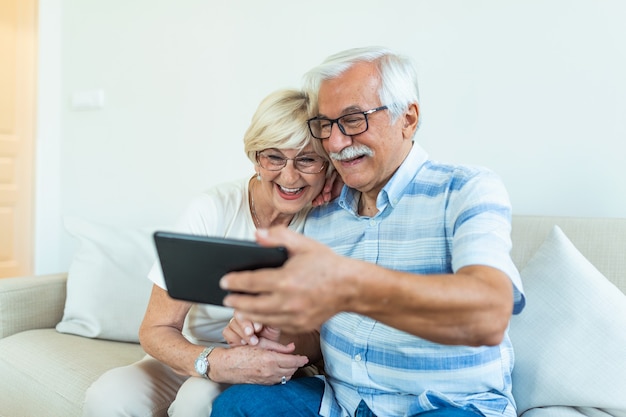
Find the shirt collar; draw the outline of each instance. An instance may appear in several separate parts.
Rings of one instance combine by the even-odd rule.
[[[389,203],[393,208],[398,204],[406,187],[413,179],[417,173],[428,159],[428,154],[421,146],[414,142],[409,153],[398,169],[380,192],[377,198],[377,207],[380,214]],[[339,205],[343,208],[355,214],[358,213],[358,203],[360,194],[357,190],[344,186],[338,200]]]

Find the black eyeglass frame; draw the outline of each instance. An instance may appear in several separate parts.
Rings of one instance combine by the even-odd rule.
[[[368,130],[369,126],[368,115],[383,110],[387,110],[389,106],[385,105],[376,108],[361,112],[355,112],[343,115],[338,118],[334,119],[330,119],[325,117],[321,117],[317,116],[307,120],[307,124],[310,132],[313,137],[317,139],[322,140],[330,138],[332,131],[333,124],[337,124],[337,125],[342,133],[347,136],[355,136],[363,133]],[[352,116],[357,114],[362,114],[365,119],[365,129],[357,133],[348,134],[345,130],[340,120],[346,117]],[[316,121],[318,120],[322,120],[330,122],[329,134],[325,137],[318,137],[313,131],[311,124],[312,121]]]
[[[263,151],[256,151],[256,160],[259,165],[264,169],[271,171],[279,171],[286,167],[287,163],[289,160],[293,161],[293,165],[295,169],[302,173],[307,174],[317,174],[323,171],[328,165],[328,161],[323,158],[316,155],[315,157],[320,159],[322,162],[322,167],[318,171],[306,172],[299,168],[297,163],[297,159],[304,157],[300,155],[293,158],[288,158],[283,155],[280,157],[285,162],[280,167],[276,166],[269,168],[263,165],[260,160],[260,156],[265,152]]]

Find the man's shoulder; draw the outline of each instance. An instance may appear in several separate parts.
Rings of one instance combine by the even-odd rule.
[[[494,172],[487,168],[481,166],[447,163],[428,160],[416,173],[411,182],[414,186],[423,187],[443,187],[458,188],[463,186],[468,182],[495,176]]]
[[[433,160],[428,160],[419,172],[417,178],[421,175],[424,176],[448,178],[452,177],[461,178],[471,178],[476,176],[493,174],[493,171],[486,167],[477,165],[463,164],[458,164]]]

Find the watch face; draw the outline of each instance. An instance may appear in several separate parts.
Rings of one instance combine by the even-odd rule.
[[[201,375],[205,375],[207,371],[207,363],[206,359],[197,359],[195,362],[195,366],[196,372],[197,372]]]

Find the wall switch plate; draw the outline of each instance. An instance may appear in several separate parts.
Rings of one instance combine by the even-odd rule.
[[[97,90],[93,90],[79,91],[72,93],[71,105],[73,110],[96,110],[104,108],[104,91],[100,89]]]

